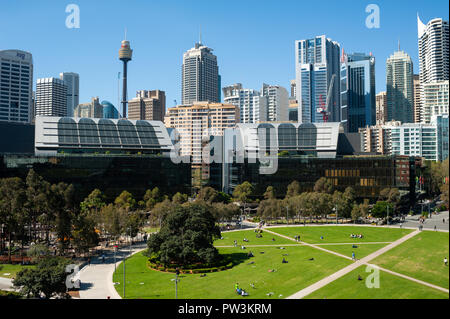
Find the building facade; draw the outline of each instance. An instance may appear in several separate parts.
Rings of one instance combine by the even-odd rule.
[[[107,101],[103,101],[101,102],[103,109],[103,118],[110,119],[119,119],[119,113],[116,107],[111,103]]]
[[[385,91],[378,93],[376,96],[376,124],[378,125],[383,124],[386,122],[387,114],[387,98],[386,91]]]
[[[421,121],[421,115],[422,111],[421,102],[421,90],[420,77],[417,73],[413,75],[414,96],[414,104],[413,109],[414,107],[413,116],[413,122],[416,123],[420,123]]]
[[[149,91],[145,90],[140,90],[142,91],[137,91],[137,96],[128,102],[128,119],[139,120],[165,121],[164,120],[166,99],[164,91],[156,90]]]
[[[303,123],[324,122],[324,112],[329,113],[327,121],[340,122],[340,83],[339,79],[340,65],[340,45],[336,42],[328,39],[323,35],[311,39],[295,41],[296,90],[297,94],[298,108],[298,122]],[[331,90],[328,101],[328,105],[326,105],[329,91]]]
[[[421,123],[430,123],[433,116],[441,115],[445,114],[449,114],[449,80],[445,81],[434,82],[424,83],[421,84]]]
[[[191,49],[184,53],[183,57],[182,72],[182,104],[184,105],[191,104],[198,101],[217,102],[221,101],[221,87],[217,57],[212,53],[212,49],[200,43],[196,43],[194,48]]]
[[[224,104],[232,104],[239,107],[240,113],[240,123],[256,123],[262,121],[267,121],[267,98],[261,95],[257,90],[249,89],[242,88],[242,84],[238,83],[223,88]]]
[[[33,63],[32,54],[28,52],[17,50],[0,50],[0,121],[15,122],[30,123],[33,118],[33,105],[32,101],[33,87]]]
[[[376,121],[375,65],[375,58],[361,53],[348,54],[343,54],[340,75],[341,103],[341,122],[343,122],[346,132],[354,133],[358,132],[358,129],[370,125],[374,125]]]
[[[177,129],[175,133],[179,135],[173,138],[179,142],[179,154],[182,156],[192,156],[192,164],[197,165],[203,165],[203,160],[202,151],[205,140],[209,140],[210,136],[222,136],[225,129],[229,128],[233,128],[236,124],[240,122],[240,112],[237,106],[230,104],[199,102],[189,105],[180,105],[169,109],[165,118],[165,123],[166,127]]]
[[[74,113],[75,108],[78,106],[79,102],[79,74],[71,72],[62,72],[64,73],[60,73],[60,79],[64,81],[67,87],[67,116],[71,117]]]
[[[67,112],[67,86],[63,80],[56,78],[51,77],[49,78],[41,78],[37,80],[36,89],[36,109],[35,116],[66,116]]]
[[[90,103],[85,103],[77,105],[77,106],[74,111],[74,117],[79,118],[103,118],[103,106],[99,101],[99,97],[92,97]]]
[[[389,57],[386,62],[387,108],[387,121],[400,121],[403,123],[413,123],[414,115],[413,116],[414,97],[413,74],[413,64],[410,56],[403,51],[399,50]]]
[[[277,85],[273,85],[263,84],[261,90],[261,95],[266,98],[267,102],[267,121],[277,121],[279,122],[288,121],[288,115],[289,97],[288,93],[286,89],[282,87]]]

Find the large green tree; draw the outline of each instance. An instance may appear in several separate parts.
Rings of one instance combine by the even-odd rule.
[[[219,256],[217,249],[213,246],[213,242],[216,238],[220,238],[220,229],[216,224],[216,220],[209,210],[207,205],[200,203],[191,203],[189,204],[173,206],[163,221],[159,232],[151,235],[148,240],[148,255],[154,257],[167,266],[174,265],[189,265],[198,263],[207,264],[211,264],[218,260]]]

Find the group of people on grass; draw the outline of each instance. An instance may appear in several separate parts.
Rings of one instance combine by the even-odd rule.
[[[249,295],[245,290],[240,288],[239,285],[239,283],[236,283],[235,286],[235,290],[237,294],[243,296],[247,296]]]
[[[353,238],[363,238],[363,235],[361,234],[350,234],[350,237]]]

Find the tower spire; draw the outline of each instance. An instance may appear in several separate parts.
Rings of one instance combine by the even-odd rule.
[[[199,44],[202,44],[202,39],[201,28],[201,24],[199,27]]]
[[[398,39],[398,51],[400,51],[400,39]]]

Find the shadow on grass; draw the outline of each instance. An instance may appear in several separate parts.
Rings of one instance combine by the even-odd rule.
[[[240,253],[236,253],[222,254],[220,255],[228,262],[226,263],[232,262],[234,267],[240,264],[245,262],[245,261],[250,259],[252,257],[248,257],[248,254],[239,252]]]

